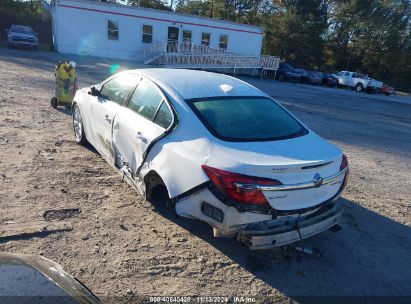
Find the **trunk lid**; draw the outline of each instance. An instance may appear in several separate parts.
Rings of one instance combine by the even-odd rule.
[[[311,131],[306,135],[291,139],[267,142],[226,142],[216,139],[213,145],[207,165],[224,170],[247,175],[275,179],[285,185],[293,185],[312,182],[315,176],[325,178],[339,173],[342,159],[342,151]],[[280,210],[291,210],[312,207],[332,198],[339,190],[345,176],[343,176],[332,183],[315,188],[286,191],[262,191],[271,207]]]

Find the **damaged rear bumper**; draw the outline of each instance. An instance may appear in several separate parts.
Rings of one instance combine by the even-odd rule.
[[[337,201],[331,205],[325,206],[321,208],[313,213],[303,216],[287,216],[264,222],[250,224],[243,226],[237,235],[239,240],[248,245],[251,250],[260,250],[287,245],[310,237],[322,232],[338,224],[341,219],[344,206]]]

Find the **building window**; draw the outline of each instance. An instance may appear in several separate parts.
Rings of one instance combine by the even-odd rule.
[[[152,43],[153,29],[154,28],[150,25],[143,25],[143,29],[142,42],[145,43]]]
[[[192,31],[187,30],[183,30],[183,42],[187,43],[191,43],[192,39]]]
[[[225,51],[227,49],[228,41],[228,35],[220,35],[219,46],[220,49],[224,49]]]
[[[209,46],[210,44],[210,38],[211,34],[209,33],[207,33],[203,32],[202,34],[201,45],[205,46]]]
[[[118,21],[116,21],[108,20],[108,39],[111,40],[118,40],[119,38],[119,28]]]

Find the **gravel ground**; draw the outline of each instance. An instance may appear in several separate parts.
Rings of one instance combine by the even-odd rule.
[[[54,86],[53,67],[61,56],[57,54],[0,49],[0,227],[7,221],[28,222],[41,218],[45,210],[65,208],[79,208],[82,212],[67,219],[73,231],[0,239],[0,251],[40,254],[61,264],[65,270],[77,277],[104,300],[134,295],[155,296],[252,296],[260,303],[296,301],[302,303],[338,301],[346,302],[373,301],[411,302],[411,98],[404,96],[387,96],[360,94],[352,91],[283,83],[253,78],[243,78],[277,99],[319,134],[344,149],[349,158],[351,169],[350,181],[343,195],[346,211],[341,225],[343,229],[336,233],[329,231],[304,242],[306,246],[319,247],[323,253],[322,257],[305,257],[300,261],[294,258],[285,261],[272,251],[252,252],[234,240],[213,238],[209,227],[197,221],[178,218],[160,202],[147,203],[107,165],[94,150],[77,146],[73,139],[70,111],[66,109],[53,110],[49,105]],[[119,64],[121,68],[136,68],[136,64],[99,59],[73,57],[78,63],[79,83],[80,87],[101,81],[109,75],[112,64]]]

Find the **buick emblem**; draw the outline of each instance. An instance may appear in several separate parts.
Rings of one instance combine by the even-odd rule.
[[[315,187],[320,187],[323,183],[323,179],[320,174],[318,174],[318,173],[314,175],[313,182]]]

